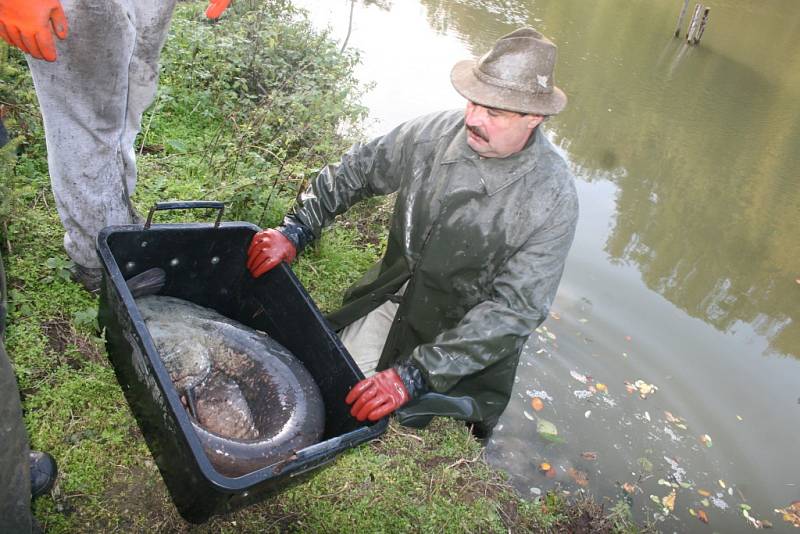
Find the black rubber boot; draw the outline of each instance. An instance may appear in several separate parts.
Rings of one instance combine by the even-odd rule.
[[[57,466],[55,460],[49,453],[36,451],[32,451],[29,456],[30,464],[31,496],[34,499],[51,491],[57,477]]]
[[[102,279],[102,268],[90,268],[84,267],[76,263],[70,270],[70,276],[72,280],[82,285],[86,291],[93,294],[97,294],[99,291]]]

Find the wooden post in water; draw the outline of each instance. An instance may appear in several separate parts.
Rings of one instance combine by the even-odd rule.
[[[697,31],[699,24],[700,13],[703,7],[702,4],[697,3],[695,7],[693,15],[687,33],[687,43],[692,44],[695,32]]]
[[[694,44],[698,44],[704,32],[708,19],[710,8],[705,8],[705,10],[694,40]]]
[[[679,15],[676,28],[674,35],[677,39],[680,35],[680,31],[683,21],[689,2],[689,0],[684,0],[684,3]]]

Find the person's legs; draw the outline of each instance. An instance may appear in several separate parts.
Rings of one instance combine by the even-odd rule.
[[[135,44],[128,71],[128,96],[124,130],[121,139],[122,154],[127,190],[132,195],[135,189],[137,176],[135,158],[135,139],[141,129],[142,116],[155,98],[159,76],[159,61],[162,49],[167,37],[176,0],[128,0],[135,16],[134,21],[136,32]]]
[[[23,423],[19,392],[13,370],[0,338],[0,445],[0,508],[0,532],[32,532],[31,487],[29,467],[29,446],[27,434]]]
[[[52,63],[32,58],[28,59],[44,121],[50,178],[57,209],[65,230],[64,245],[71,260],[85,268],[100,268],[95,248],[95,240],[100,229],[111,224],[127,224],[133,222],[133,212],[130,204],[121,146],[126,116],[128,93],[128,70],[135,42],[135,30],[132,20],[133,14],[122,0],[63,0],[62,4],[69,22],[69,37],[57,43],[58,59]]]
[[[116,224],[132,224],[137,218],[129,199],[137,180],[133,144],[143,112],[152,101],[158,80],[158,58],[167,34],[174,1],[96,0],[62,0],[70,26],[70,37],[58,43],[58,60],[53,63],[28,58],[45,124],[49,170],[57,208],[66,232],[63,243],[71,259],[82,268],[100,268],[95,248],[96,236],[103,227]]]
[[[387,301],[367,315],[357,320],[340,331],[339,336],[348,351],[366,377],[372,376],[378,363],[399,305],[391,301]]]

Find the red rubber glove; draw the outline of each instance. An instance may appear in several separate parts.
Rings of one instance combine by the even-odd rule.
[[[247,267],[255,279],[277,266],[282,261],[290,263],[296,258],[296,248],[280,231],[273,229],[261,230],[253,236],[248,252]]]
[[[59,0],[0,0],[0,37],[9,44],[38,59],[43,59],[51,62],[56,60],[57,55],[53,33],[60,39],[65,39],[68,34],[68,26],[66,17]]]
[[[394,369],[390,368],[361,381],[353,387],[346,397],[345,402],[353,405],[350,413],[359,421],[376,421],[390,414],[405,404],[410,400],[410,396],[398,373]]]
[[[208,19],[218,19],[222,14],[228,7],[231,0],[210,0],[209,5],[205,13]]]

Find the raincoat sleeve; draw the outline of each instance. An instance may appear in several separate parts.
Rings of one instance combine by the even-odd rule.
[[[356,144],[344,155],[337,165],[327,165],[298,197],[296,205],[289,217],[297,220],[311,231],[315,239],[319,239],[322,228],[330,224],[336,216],[346,211],[357,202],[369,197],[388,194],[394,192],[398,189],[402,175],[404,146],[409,140],[413,145],[414,129],[413,123],[408,123],[399,126],[384,136],[377,138],[366,144]]]
[[[527,241],[507,262],[492,282],[490,297],[469,310],[457,326],[438,335],[431,343],[418,346],[412,353],[412,362],[419,367],[430,389],[444,394],[465,377],[479,372],[504,359],[517,356],[530,335],[545,319],[555,295],[563,270],[566,257],[574,236],[578,213],[578,204],[574,186],[570,183],[567,193],[563,195],[546,223],[530,237]]]

